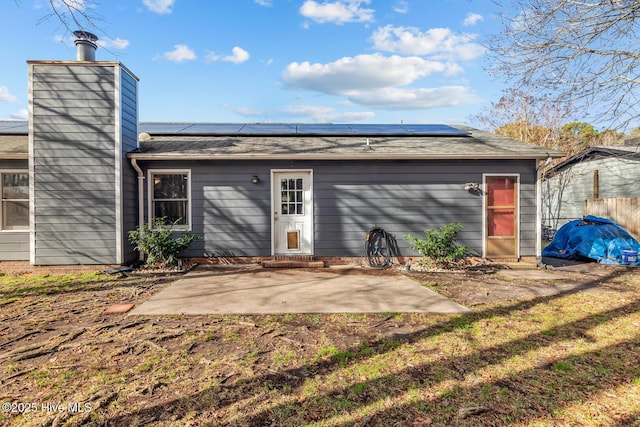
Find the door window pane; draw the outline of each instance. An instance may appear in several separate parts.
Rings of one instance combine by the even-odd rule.
[[[493,237],[508,237],[515,236],[515,226],[514,209],[492,209],[487,212],[488,228],[488,236]]]
[[[488,190],[487,199],[489,206],[515,206],[515,187],[516,177],[491,177],[486,180]]]
[[[304,215],[304,198],[303,179],[281,178],[281,215]]]

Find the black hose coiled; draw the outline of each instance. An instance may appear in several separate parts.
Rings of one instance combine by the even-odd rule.
[[[392,237],[383,229],[379,227],[374,227],[369,230],[365,239],[364,257],[368,265],[373,268],[377,268],[381,269],[390,267],[392,264],[392,252],[393,244]]]

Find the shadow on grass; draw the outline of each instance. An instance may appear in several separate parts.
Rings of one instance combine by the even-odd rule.
[[[24,278],[25,284],[17,283],[4,283],[0,280],[0,297],[5,300],[18,301],[20,298],[32,296],[48,296],[61,295],[78,292],[107,291],[145,286],[145,282],[155,285],[172,282],[179,279],[180,276],[159,275],[154,277],[140,277],[130,276],[126,278],[121,278],[114,276],[104,276],[96,275],[87,279],[78,278],[74,275],[67,276],[48,276],[40,278]],[[11,279],[16,281],[21,279]]]
[[[546,360],[538,366],[515,372],[506,377],[446,388],[445,381],[460,382],[482,369],[570,339],[589,339],[589,329],[640,311],[640,301],[633,301],[624,306],[591,315],[584,318],[468,354],[406,367],[399,372],[361,381],[347,387],[338,387],[298,402],[279,403],[250,415],[238,412],[234,425],[270,425],[289,418],[296,423],[316,422],[336,416],[336,404],[345,413],[367,408],[369,420],[374,426],[389,420],[409,421],[418,414],[438,413],[443,419],[434,421],[445,423],[453,421],[458,407],[484,404],[493,408],[483,419],[499,425],[530,419],[532,412],[549,414],[561,412],[567,405],[583,403],[597,396],[603,389],[624,386],[640,374],[636,366],[630,372],[627,360],[638,353],[640,343],[637,337],[594,351],[555,360]],[[310,372],[316,375],[328,375],[345,367],[345,357],[349,363],[361,362],[378,355],[391,352],[400,346],[455,331],[479,321],[531,308],[543,303],[598,286],[621,275],[624,271],[613,271],[609,275],[586,282],[581,286],[553,296],[524,301],[505,307],[493,308],[461,316],[391,339],[374,337],[366,340],[367,352],[357,345],[328,360],[323,359],[306,366],[254,377],[226,386],[214,386],[193,394],[110,418],[107,424],[120,425],[135,422],[150,422],[169,410],[173,419],[179,419],[191,412],[215,411],[239,403],[241,399],[222,399],[218,392],[224,387],[225,395],[250,396],[261,386],[281,390],[283,394],[294,395],[299,392]],[[390,399],[406,400],[403,396],[418,388],[443,384],[443,390],[438,395],[418,398],[383,409],[374,408],[375,404]],[[343,423],[336,421],[331,425],[353,425],[353,421]],[[629,421],[637,420],[637,416],[630,416]]]

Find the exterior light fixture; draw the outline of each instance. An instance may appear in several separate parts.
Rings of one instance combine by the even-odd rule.
[[[474,182],[470,182],[472,183],[467,183],[464,185],[464,189],[467,191],[473,191],[475,192],[479,190],[479,184]]]
[[[252,175],[251,182],[254,184],[258,184],[260,181],[259,177],[256,175],[254,175],[253,177]]]

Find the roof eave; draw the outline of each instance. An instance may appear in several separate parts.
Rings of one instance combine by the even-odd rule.
[[[228,155],[222,154],[177,154],[173,153],[169,154],[128,153],[127,158],[143,161],[150,161],[157,160],[161,161],[180,160],[474,160],[478,159],[489,160],[542,160],[550,158],[559,158],[564,156],[553,153],[509,154],[501,154],[503,155],[492,154],[480,155],[476,154],[470,155],[464,154],[460,155],[446,154],[441,155],[431,154],[413,154],[409,156],[405,154],[381,153],[363,153],[359,155],[329,154],[318,155],[306,154],[297,155],[287,154],[273,154],[267,155],[245,154],[232,154]]]

